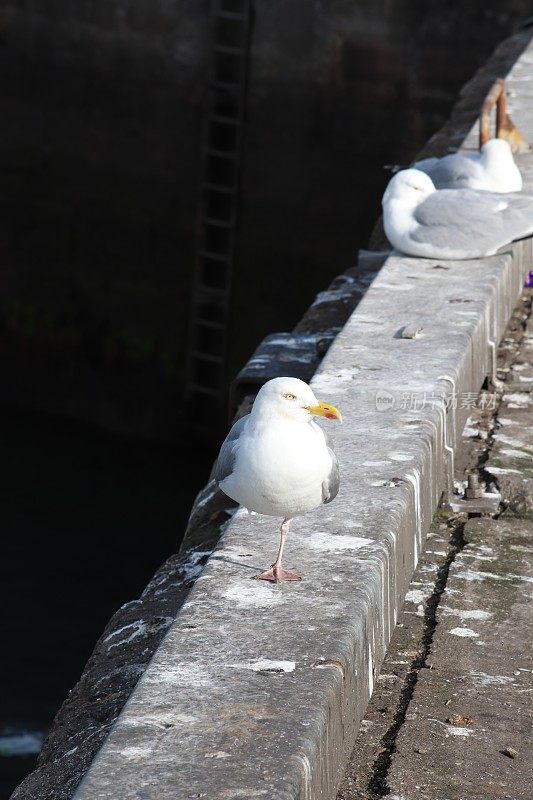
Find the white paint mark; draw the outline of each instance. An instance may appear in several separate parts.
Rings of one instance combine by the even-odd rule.
[[[120,647],[131,642],[138,637],[154,633],[162,629],[168,628],[173,621],[173,617],[166,617],[152,622],[147,622],[143,619],[137,620],[114,631],[104,639],[104,643],[109,641],[114,638],[119,637],[121,633],[129,629],[133,629],[128,636],[110,644],[107,649],[109,651],[116,647]]]
[[[530,399],[530,394],[523,392],[515,393],[505,394],[502,399],[503,402],[509,405],[509,407],[521,407],[529,405]]]
[[[389,458],[393,461],[401,462],[412,461],[413,456],[403,453],[395,451],[387,453],[388,458]]]
[[[496,560],[495,556],[484,555],[480,555],[480,554],[476,552],[468,553],[465,552],[460,554],[458,558],[458,563],[463,560],[468,559],[473,559],[476,561],[487,561],[492,562]]]
[[[457,627],[450,630],[449,634],[464,638],[478,638],[479,634],[468,628],[463,628]]]
[[[515,458],[524,458],[531,459],[533,455],[529,452],[525,452],[521,450],[509,449],[506,448],[499,451],[504,455]]]
[[[260,659],[250,663],[229,664],[223,666],[250,670],[258,672],[278,672],[289,673],[294,671],[297,663],[293,661],[280,660]]]
[[[332,534],[317,532],[308,537],[307,542],[313,549],[318,550],[334,551],[345,550],[357,550],[368,545],[373,544],[373,540],[368,538],[339,534]]]
[[[510,549],[517,552],[526,553],[533,553],[533,547],[529,546],[521,545],[517,545],[511,544],[513,545],[509,545],[509,549]]]
[[[464,727],[449,725],[446,726],[448,734],[454,736],[469,737],[473,731],[471,729]]]
[[[470,671],[468,674],[476,684],[485,685],[507,685],[515,683],[513,677],[498,675],[494,676],[480,671]]]
[[[184,577],[186,580],[190,580],[198,576],[203,569],[203,565],[199,564],[199,561],[205,557],[211,555],[212,550],[208,551],[197,551],[190,554],[187,562],[181,565],[181,568],[184,573]]]
[[[498,433],[494,435],[494,439],[498,442],[509,445],[514,448],[533,449],[524,444],[521,440],[513,437],[508,436],[505,434]]]
[[[416,604],[424,603],[428,599],[431,594],[431,588],[426,591],[416,589],[412,589],[407,592],[405,599],[407,602],[411,602]]]
[[[213,681],[211,676],[206,667],[199,663],[183,664],[179,663],[165,666],[153,664],[150,669],[145,672],[143,679],[146,683],[160,685],[164,683],[170,684],[176,686],[188,686],[198,688],[207,688],[212,686]]]
[[[522,474],[520,470],[509,468],[501,468],[490,465],[486,468],[488,472],[495,475],[502,474],[511,473],[518,474]]]
[[[480,430],[466,424],[462,432],[462,436],[465,438],[480,438]]]
[[[258,581],[254,584],[246,583],[237,583],[230,587],[224,592],[223,597],[241,608],[262,608],[271,607],[279,604],[284,601],[284,595],[272,586]]]
[[[511,419],[500,417],[498,417],[497,421],[499,426],[505,427],[508,426],[512,426],[518,424],[517,421]]]
[[[355,366],[351,368],[343,368],[333,373],[322,372],[314,376],[311,382],[312,389],[318,392],[326,391],[336,393],[343,393],[348,390],[350,382],[354,380],[360,369]]]
[[[462,620],[474,619],[479,620],[485,620],[489,619],[493,616],[492,613],[482,610],[470,610],[453,608],[441,605],[439,608],[442,612],[452,615],[458,616]]]
[[[533,582],[533,577],[523,576],[511,574],[499,575],[488,572],[470,570],[456,573],[454,577],[471,581],[482,581],[486,579],[490,579],[503,581],[510,580],[520,580],[526,582]]]
[[[144,747],[131,745],[126,747],[125,747],[120,750],[120,756],[127,759],[135,759],[139,757],[145,757],[153,752],[151,747]]]

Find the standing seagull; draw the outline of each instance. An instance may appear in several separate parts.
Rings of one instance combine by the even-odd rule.
[[[215,480],[224,493],[251,511],[271,516],[282,517],[280,547],[273,567],[255,576],[260,579],[275,582],[301,580],[300,576],[282,568],[283,550],[291,519],[308,512],[324,503],[329,503],[336,497],[339,487],[339,469],[337,459],[322,429],[312,419],[316,416],[342,421],[341,413],[333,406],[318,401],[308,385],[297,378],[281,377],[269,381],[260,389],[250,413],[234,424],[221,448],[215,471]]]
[[[437,189],[459,189],[466,188],[478,191],[488,191],[500,193],[518,192],[522,190],[522,176],[514,160],[510,145],[506,140],[496,138],[488,141],[482,146],[479,152],[450,154],[441,158],[429,158],[415,163],[413,167],[428,174]]]
[[[429,176],[419,170],[409,169],[398,172],[389,183],[382,199],[384,230],[390,242],[396,250],[408,255],[452,260],[478,258],[494,254],[503,246],[533,233],[533,197],[521,194],[509,194],[504,196],[496,193],[468,189],[448,190],[436,190]]]

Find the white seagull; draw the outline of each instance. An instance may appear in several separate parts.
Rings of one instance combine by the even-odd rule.
[[[478,258],[494,254],[503,246],[533,233],[533,198],[523,194],[509,194],[505,196],[490,192],[479,192],[469,189],[447,190],[436,190],[429,176],[417,169],[409,169],[398,172],[389,183],[382,199],[384,230],[390,242],[396,250],[408,255],[428,258],[455,259]]]
[[[457,153],[438,158],[429,158],[416,162],[413,167],[428,174],[437,189],[456,189],[467,188],[479,191],[488,191],[500,193],[518,192],[522,190],[522,176],[514,160],[510,145],[506,140],[496,138],[488,141],[482,146],[479,152],[469,153]]]
[[[221,447],[215,470],[215,480],[224,493],[251,511],[271,516],[282,517],[279,552],[271,568],[257,575],[259,579],[275,582],[301,580],[300,576],[282,568],[283,550],[291,519],[304,514],[325,503],[329,503],[336,497],[339,487],[339,469],[337,459],[324,432],[313,419],[316,415],[342,422],[342,415],[334,406],[318,401],[310,387],[298,378],[280,377],[269,381],[260,389],[250,413],[235,423]]]

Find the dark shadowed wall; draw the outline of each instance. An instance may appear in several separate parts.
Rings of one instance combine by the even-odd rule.
[[[200,161],[200,136],[209,54],[209,0],[44,0],[0,4],[0,400],[32,405],[130,433],[172,439],[178,434]],[[407,160],[444,119],[458,89],[495,46],[530,9],[525,0],[449,0],[255,0],[252,39],[242,207],[231,338],[230,374],[236,370],[266,332],[291,328],[316,291],[353,262],[355,250],[366,241],[387,175],[382,165]]]

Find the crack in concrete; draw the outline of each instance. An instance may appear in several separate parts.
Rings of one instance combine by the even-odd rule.
[[[398,735],[404,723],[417,681],[420,670],[425,668],[437,626],[436,615],[441,596],[446,587],[450,568],[457,555],[463,548],[465,544],[463,530],[467,520],[463,517],[452,520],[455,522],[450,539],[451,549],[445,562],[439,569],[432,593],[426,602],[424,610],[424,628],[420,643],[420,651],[413,659],[406,675],[392,723],[380,741],[381,751],[375,760],[373,766],[373,774],[368,784],[367,789],[371,798],[380,798],[389,794],[391,790],[387,783],[388,774],[392,761]]]
[[[432,593],[425,603],[423,632],[419,641],[420,651],[413,659],[405,677],[391,725],[380,740],[380,750],[373,764],[372,775],[367,785],[368,797],[377,800],[391,793],[391,789],[388,784],[388,776],[396,746],[396,741],[405,721],[418,679],[419,672],[426,667],[437,627],[437,611],[441,597],[446,588],[450,569],[457,556],[465,546],[464,529],[467,519],[483,516],[479,513],[469,513],[466,518],[464,514],[450,518],[449,522],[453,525],[450,541],[451,548],[445,562],[439,569]],[[490,386],[497,397],[495,408],[485,418],[487,422],[487,437],[474,465],[483,481],[487,483],[494,482],[499,487],[494,475],[485,470],[484,466],[488,461],[495,442],[494,436],[497,430],[497,420],[501,406],[505,388],[503,384]],[[522,321],[520,334],[515,339],[514,357],[510,366],[516,362],[521,342],[525,333],[528,319],[532,311],[531,300],[527,307],[528,313]],[[507,506],[502,502],[497,513],[487,515],[497,520],[505,510]]]

